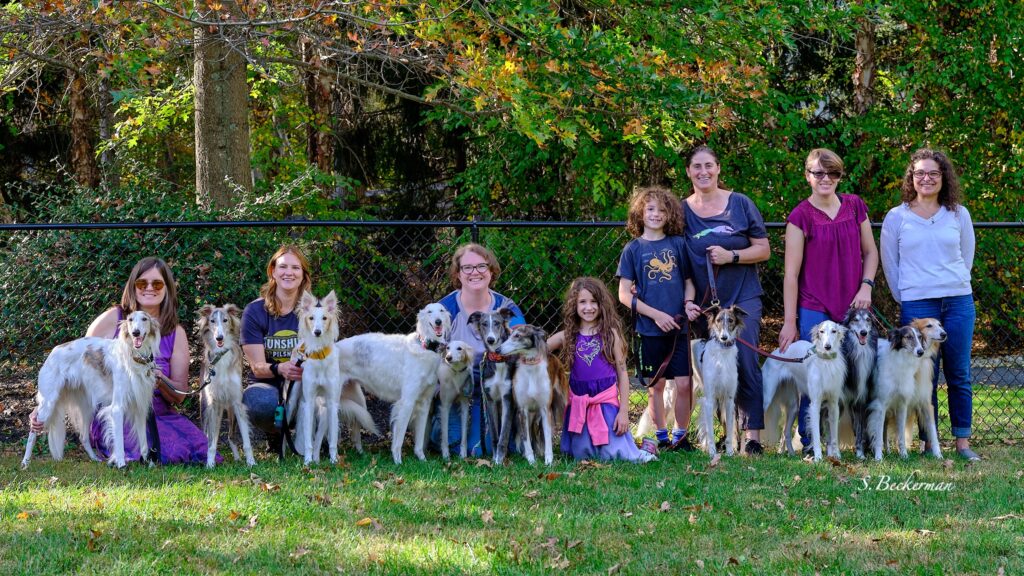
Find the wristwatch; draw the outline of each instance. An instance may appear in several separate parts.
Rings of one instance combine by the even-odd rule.
[[[875,286],[875,282],[869,278],[865,278],[861,280],[863,284],[867,284],[869,287],[874,288]]]
[[[735,249],[732,252],[732,263],[735,264],[739,262],[739,258],[740,258],[738,253]]]

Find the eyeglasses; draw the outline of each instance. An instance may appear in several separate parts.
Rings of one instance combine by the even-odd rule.
[[[461,265],[460,269],[462,273],[468,275],[474,272],[482,273],[489,270],[489,264],[485,263],[482,263],[474,265]]]
[[[836,181],[843,177],[843,171],[812,171],[808,170],[807,172],[813,176],[815,180],[819,181],[824,180],[827,175],[831,180]]]
[[[165,286],[165,282],[159,279],[148,281],[143,279],[139,279],[135,281],[134,285],[136,289],[141,291],[146,289],[151,286],[154,291],[158,291],[162,290]]]
[[[932,180],[938,180],[942,175],[940,171],[929,171],[917,170],[912,172],[914,179],[919,180],[924,180],[927,176],[927,179]]]

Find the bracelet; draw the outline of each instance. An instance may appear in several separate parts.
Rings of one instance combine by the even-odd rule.
[[[737,251],[733,249],[732,254],[732,263],[735,264],[739,262],[740,257]]]
[[[875,286],[875,282],[869,278],[865,278],[861,280],[863,284],[867,284],[869,287],[874,288]]]
[[[280,377],[279,364],[276,362],[273,362],[269,363],[269,369],[272,374],[276,377]]]

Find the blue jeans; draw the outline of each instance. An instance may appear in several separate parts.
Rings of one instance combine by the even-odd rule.
[[[798,328],[800,339],[807,341],[812,341],[811,332],[813,327],[826,320],[834,320],[824,312],[798,307]],[[799,404],[798,431],[803,446],[811,446],[811,432],[808,425],[808,412],[810,403],[809,397],[805,395],[801,395]]]
[[[467,439],[468,448],[467,457],[479,457],[492,455],[488,447],[490,443],[490,433],[488,428],[484,426],[486,416],[483,404],[480,378],[479,361],[472,367],[472,377],[474,384],[474,389],[470,407],[469,433]],[[450,451],[457,455],[460,449],[462,432],[460,403],[456,402],[452,406],[449,415],[448,435]],[[439,402],[436,397],[433,401],[432,414],[427,432],[430,448],[440,451],[441,441],[441,432],[439,410]],[[514,419],[507,454],[518,453],[515,440],[518,426]]]
[[[902,302],[900,316],[901,326],[916,318],[937,318],[942,324],[947,333],[947,340],[943,343],[935,360],[932,401],[938,423],[937,398],[937,386],[940,363],[947,383],[948,404],[952,433],[955,438],[970,438],[972,430],[972,410],[971,351],[976,313],[973,295],[944,297]]]

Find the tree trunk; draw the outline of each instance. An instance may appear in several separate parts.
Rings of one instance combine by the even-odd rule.
[[[865,115],[873,105],[873,96],[875,76],[875,27],[869,16],[859,19],[855,42],[856,53],[854,71],[852,78],[854,86],[854,110],[857,115]]]
[[[241,53],[241,38],[235,27],[217,27],[211,26],[196,26],[195,35],[194,83],[195,87],[195,131],[196,197],[202,201],[209,201],[217,208],[227,208],[235,203],[234,186],[251,191],[252,185],[248,115],[248,90],[245,59]],[[197,19],[209,21],[223,20],[223,15],[230,14],[229,20],[238,20],[242,15],[235,0],[224,0],[219,3],[221,11],[212,11],[204,1],[198,0],[195,4]]]
[[[304,81],[306,101],[311,113],[311,120],[307,125],[307,158],[310,165],[315,166],[323,175],[334,175],[334,131],[332,127],[332,87],[330,79],[326,74],[322,74],[319,66],[320,60],[316,52],[316,43],[307,37],[300,41],[300,49],[303,61],[312,66],[304,72]],[[319,187],[326,195],[334,192],[333,183],[322,181]]]
[[[79,185],[90,188],[96,188],[100,182],[100,173],[96,162],[95,145],[95,140],[93,132],[94,120],[93,108],[90,104],[88,85],[83,77],[72,72],[70,76],[71,80],[70,99],[71,117],[71,146],[70,155],[72,171],[75,179]]]

